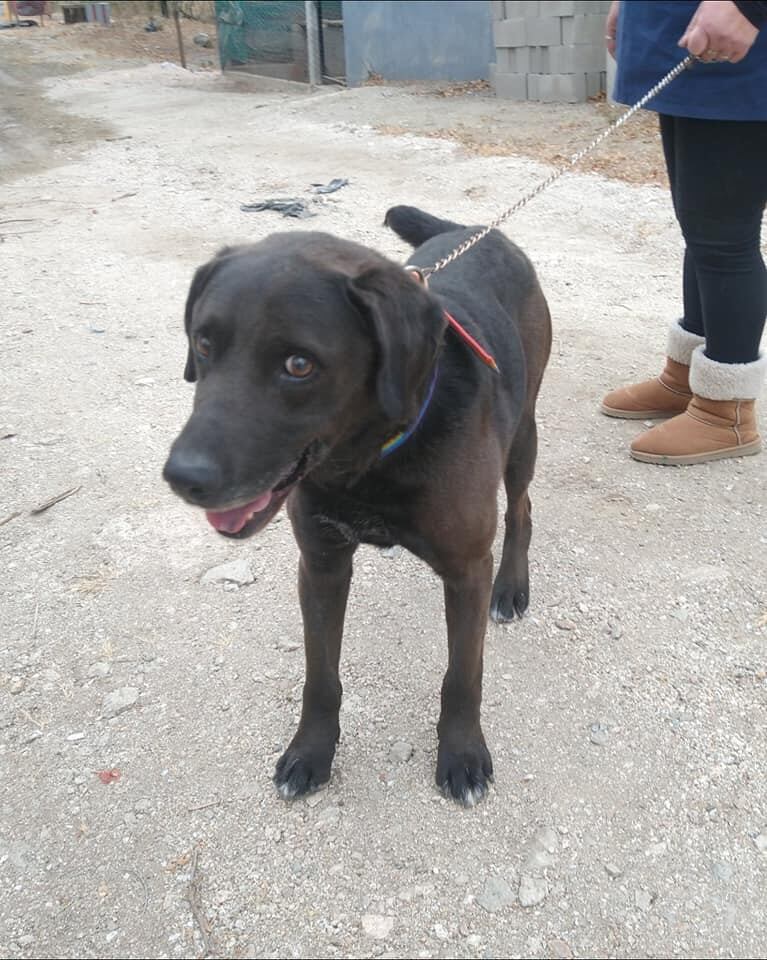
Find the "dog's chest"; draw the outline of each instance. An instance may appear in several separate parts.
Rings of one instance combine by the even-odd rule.
[[[344,491],[331,496],[324,496],[314,501],[312,513],[316,523],[321,526],[325,535],[332,531],[346,543],[354,545],[369,544],[380,547],[389,547],[400,544],[406,546],[412,532],[413,523],[411,503],[396,497],[359,496],[357,492],[351,493]]]
[[[382,516],[361,511],[339,511],[333,507],[314,514],[314,518],[326,534],[330,529],[346,543],[356,545],[364,543],[382,547],[395,546],[400,540],[396,532]]]

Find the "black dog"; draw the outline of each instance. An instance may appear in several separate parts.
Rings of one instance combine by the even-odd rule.
[[[196,272],[185,309],[189,349],[185,378],[197,382],[193,413],[172,448],[163,476],[183,500],[206,509],[209,522],[222,534],[244,538],[264,527],[285,501],[301,553],[299,591],[304,624],[307,669],[300,727],[276,767],[275,782],[284,797],[302,795],[328,780],[339,732],[339,658],[353,556],[358,544],[402,545],[432,566],[444,582],[449,659],[443,683],[436,779],[441,790],[468,806],[483,796],[493,772],[480,721],[483,646],[488,612],[499,622],[524,613],[529,597],[528,561],[531,521],[528,492],[536,456],[535,402],[552,341],[549,311],[532,266],[521,251],[496,231],[433,278],[428,290],[400,266],[362,246],[320,233],[275,234],[258,244],[227,248]],[[468,229],[406,206],[388,212],[386,223],[417,249],[410,263],[427,268],[471,234]],[[503,478],[508,500],[503,556],[491,593],[497,489]],[[479,345],[496,360],[500,375],[478,356]],[[474,338],[476,350],[451,325],[455,320]]]

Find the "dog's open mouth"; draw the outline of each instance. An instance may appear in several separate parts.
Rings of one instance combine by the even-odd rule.
[[[312,444],[306,449],[290,472],[272,488],[244,505],[220,511],[206,511],[207,520],[218,532],[228,537],[239,538],[248,537],[260,531],[278,512],[292,490],[305,474],[309,466]]]

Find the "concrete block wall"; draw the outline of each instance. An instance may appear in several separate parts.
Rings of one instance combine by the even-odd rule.
[[[491,66],[491,81],[497,97],[519,100],[535,100],[547,102],[575,102],[584,101],[606,89],[607,57],[604,38],[606,17],[611,0],[491,0],[496,63]]]

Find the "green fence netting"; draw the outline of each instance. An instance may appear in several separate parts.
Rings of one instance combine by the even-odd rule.
[[[307,60],[305,5],[303,0],[216,0],[215,4],[221,62],[223,68],[249,68],[253,71],[295,80],[307,80]],[[319,5],[319,10],[323,75],[331,77],[343,76],[342,10],[340,1],[323,0]]]

